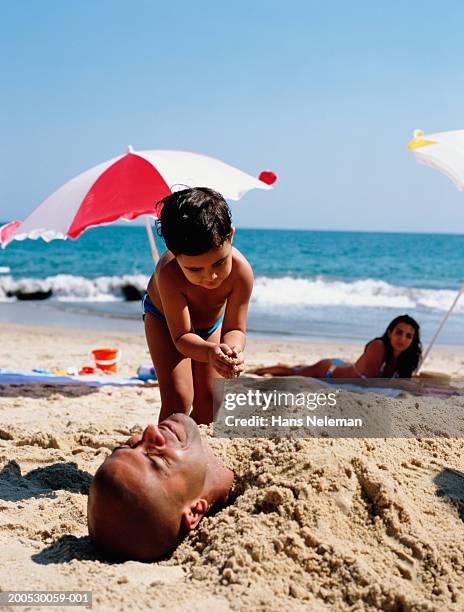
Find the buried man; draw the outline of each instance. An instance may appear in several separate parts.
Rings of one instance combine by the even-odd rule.
[[[159,559],[173,550],[188,531],[193,530],[215,502],[225,502],[233,482],[233,471],[223,466],[205,441],[201,439],[198,428],[191,418],[183,414],[174,414],[157,426],[149,425],[142,434],[130,438],[125,445],[116,448],[97,470],[89,492],[88,509],[88,525],[91,539],[102,554],[113,559],[131,559],[143,561],[151,561]]]

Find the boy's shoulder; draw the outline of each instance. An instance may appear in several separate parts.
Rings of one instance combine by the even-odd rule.
[[[243,277],[251,279],[252,283],[253,276],[253,272],[252,268],[250,264],[246,258],[239,250],[232,246],[233,275],[236,277]]]
[[[233,247],[232,248],[232,256],[234,264],[238,264],[237,265],[246,267],[251,269],[251,265],[250,264],[246,258],[237,248]]]
[[[167,250],[160,256],[160,257],[156,265],[156,270],[158,271],[163,269],[168,265],[175,260],[175,257],[171,251]]]
[[[178,276],[181,281],[184,277],[178,265],[175,257],[171,251],[166,250],[160,258],[157,263],[155,270],[154,276],[158,279],[167,275],[168,276],[172,277],[173,275]]]

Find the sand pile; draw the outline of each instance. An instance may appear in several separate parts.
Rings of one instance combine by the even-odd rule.
[[[232,504],[217,514],[204,520],[194,534],[178,548],[171,562],[189,566],[194,580],[202,580],[207,588],[250,606],[287,605],[289,598],[298,604],[323,604],[336,609],[345,609],[355,604],[386,610],[460,609],[464,604],[464,472],[451,470],[445,465],[462,464],[464,441],[426,440],[350,440],[243,440],[212,442],[237,473]]]

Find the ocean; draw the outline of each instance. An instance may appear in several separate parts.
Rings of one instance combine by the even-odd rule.
[[[399,314],[407,313],[416,318],[421,325],[424,342],[429,341],[464,280],[464,235],[280,230],[236,229],[234,245],[242,251],[253,267],[255,280],[249,315],[249,333],[254,336],[339,341],[365,341],[382,333],[390,320]],[[143,291],[153,269],[153,265],[144,226],[129,225],[100,227],[89,230],[76,241],[32,241],[14,242],[0,252],[0,321],[52,324],[142,331],[139,301],[127,301],[127,286]],[[464,297],[463,295],[440,338],[439,344],[464,345]],[[17,301],[16,293],[42,292],[43,300]],[[162,241],[157,237],[160,253],[165,249]]]

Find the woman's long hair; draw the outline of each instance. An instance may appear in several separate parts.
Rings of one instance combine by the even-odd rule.
[[[393,363],[393,348],[390,341],[389,332],[392,332],[398,324],[403,323],[412,327],[415,331],[411,346],[400,354],[396,363],[396,372],[399,378],[410,378],[417,369],[420,363],[422,356],[422,344],[420,338],[420,326],[413,318],[406,314],[397,317],[390,322],[382,337],[376,338],[383,341],[385,349],[385,361],[388,365]]]

